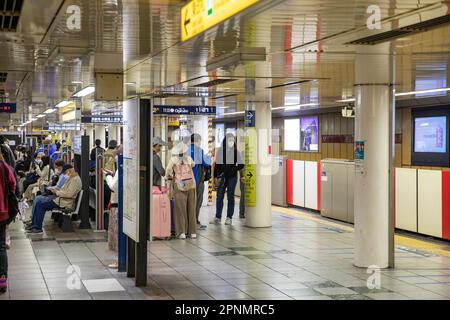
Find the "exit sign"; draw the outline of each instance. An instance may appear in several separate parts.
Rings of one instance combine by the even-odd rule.
[[[16,113],[17,110],[16,103],[0,103],[0,113]]]

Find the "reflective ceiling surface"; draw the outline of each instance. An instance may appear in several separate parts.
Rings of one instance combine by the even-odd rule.
[[[24,0],[16,32],[0,32],[0,71],[9,73],[6,82],[0,85],[4,92],[3,100],[18,102],[18,113],[14,115],[0,114],[1,126],[22,123],[71,96],[75,92],[95,82],[96,55],[107,53],[119,55],[124,64],[119,67],[124,71],[126,95],[143,94],[158,97],[155,102],[169,104],[200,104],[203,98],[209,104],[227,108],[218,111],[229,113],[243,109],[248,101],[271,103],[274,108],[290,104],[315,104],[306,108],[323,108],[341,105],[335,101],[353,96],[355,58],[363,45],[348,44],[349,42],[439,17],[448,17],[450,1],[422,0],[287,0],[261,1],[239,14],[184,43],[180,42],[181,8],[187,1],[173,0]],[[396,68],[396,92],[448,86],[450,55],[450,24],[444,24],[390,40]],[[91,96],[83,99],[83,112],[117,109],[121,104],[115,103],[93,102]],[[371,30],[367,27],[368,7],[375,4],[379,6],[382,20],[380,29]],[[262,48],[267,55],[238,60],[238,53],[252,48]],[[80,8],[80,29],[72,30],[69,26],[73,12],[67,9],[74,5]],[[59,112],[37,121],[33,125],[59,121]],[[215,79],[229,79],[234,80],[208,87],[198,86]],[[208,101],[207,95],[214,97],[229,96]]]

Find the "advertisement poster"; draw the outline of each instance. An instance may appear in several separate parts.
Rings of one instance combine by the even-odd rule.
[[[319,151],[319,144],[318,117],[302,117],[300,126],[301,132],[301,151],[311,151],[315,152]]]
[[[365,149],[365,142],[363,141],[355,141],[355,165],[356,171],[362,174],[364,174],[364,169]]]
[[[425,117],[415,118],[415,135],[414,148],[415,152],[426,153],[447,153],[447,143],[446,139],[447,125],[447,116],[439,116],[437,117]]]
[[[255,207],[256,205],[256,156],[257,136],[255,128],[246,128],[245,147],[245,202],[246,207]]]
[[[137,242],[139,241],[138,236],[139,224],[138,226],[139,198],[139,154],[138,150],[139,142],[139,99],[133,99],[125,102],[123,106],[124,134],[123,140],[128,142],[124,144],[123,157],[123,188],[127,191],[123,193],[123,225],[124,233]]]

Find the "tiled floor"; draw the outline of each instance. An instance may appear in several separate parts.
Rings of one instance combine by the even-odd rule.
[[[24,235],[21,224],[15,224],[11,230],[13,245],[9,252],[10,272],[10,287],[7,293],[0,296],[0,300],[7,299],[107,299],[176,299],[199,300],[222,299],[296,299],[300,300],[409,299],[450,299],[450,258],[439,256],[412,248],[398,247],[396,251],[397,269],[381,271],[381,289],[369,290],[366,284],[368,276],[366,270],[352,266],[353,250],[353,234],[346,226],[319,220],[317,215],[295,217],[277,213],[275,208],[272,228],[258,229],[247,229],[241,221],[235,220],[233,226],[211,225],[194,240],[157,241],[150,244],[148,262],[148,288],[136,288],[132,279],[109,269],[107,265],[114,261],[114,254],[107,249],[106,234],[83,230],[72,234],[61,234],[51,221],[46,221],[46,235],[29,238]],[[203,208],[202,219],[206,221],[213,215],[213,207]]]

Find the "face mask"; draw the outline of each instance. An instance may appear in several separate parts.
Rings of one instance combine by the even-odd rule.
[[[61,174],[61,169],[56,169],[55,172],[58,176],[59,175]]]

